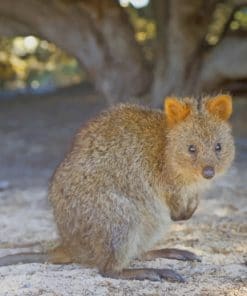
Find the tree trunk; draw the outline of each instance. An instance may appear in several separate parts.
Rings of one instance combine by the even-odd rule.
[[[151,81],[151,76],[146,65],[140,48],[134,38],[134,34],[126,15],[125,11],[113,0],[72,1],[74,2],[58,0],[10,0],[6,1],[0,1],[0,24],[2,25],[0,29],[1,34],[12,35],[30,33],[50,41],[54,43],[77,58],[84,67],[95,84],[96,88],[103,94],[110,103],[124,100],[133,96],[138,96],[146,91]]]
[[[164,79],[166,72],[166,68],[168,64],[168,51],[167,46],[169,37],[169,33],[168,26],[170,18],[170,10],[169,1],[157,0],[153,0],[152,6],[154,17],[156,21],[157,31],[157,37],[155,50],[155,54],[156,58],[155,61],[153,79],[153,83],[151,89],[151,95],[153,100],[157,99],[159,100],[163,91],[165,82]]]
[[[243,80],[247,78],[247,39],[236,36],[226,36],[219,44],[204,56],[202,68],[198,81],[198,89],[202,92],[210,92],[220,88],[224,83],[224,82],[238,80]]]
[[[169,0],[169,11],[168,34],[166,49],[166,64],[162,60],[162,55],[158,56],[155,72],[164,73],[164,75],[156,75],[156,82],[152,90],[152,94],[154,98],[154,104],[159,106],[164,96],[173,94],[180,95],[187,95],[193,93],[193,90],[188,86],[188,82],[195,76],[194,72],[200,62],[200,57],[202,50],[203,41],[207,31],[209,22],[217,1],[213,0],[206,1],[204,0],[186,0],[182,1],[176,0]],[[159,67],[164,67],[163,72]]]

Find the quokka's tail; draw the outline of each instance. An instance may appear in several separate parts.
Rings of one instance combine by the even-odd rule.
[[[0,266],[4,266],[20,264],[37,263],[43,263],[48,262],[48,255],[44,253],[17,253],[19,254],[8,255],[0,258]]]
[[[67,264],[72,263],[72,261],[71,257],[66,249],[60,246],[59,246],[54,249],[46,253],[44,252],[39,252],[19,253],[2,257],[0,257],[0,266],[4,266],[20,264],[38,263],[42,263],[63,264]]]

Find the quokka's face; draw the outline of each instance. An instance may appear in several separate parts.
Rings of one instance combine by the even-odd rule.
[[[226,122],[218,120],[209,114],[208,115],[198,116],[193,116],[189,117],[172,129],[168,135],[167,155],[171,157],[174,169],[181,175],[184,176],[184,180],[199,182],[203,180],[208,180],[212,179],[216,176],[224,173],[230,166],[234,158],[234,154],[235,148],[230,126]]]
[[[184,176],[184,179],[188,181],[197,181],[201,179],[211,179],[216,175],[224,173],[231,164],[234,157],[234,145],[233,138],[231,134],[231,129],[227,121],[232,113],[232,100],[230,96],[226,95],[219,95],[212,98],[203,98],[200,105],[197,101],[188,98],[180,101],[175,98],[168,98],[165,102],[165,109],[167,128],[168,128],[166,153],[172,161],[173,168],[180,175]]]
[[[181,101],[174,98],[168,98],[165,102],[165,110],[167,130],[166,149],[166,153],[174,178],[178,182],[177,187],[183,191],[177,196],[172,195],[167,197],[167,203],[170,209],[171,218],[174,220],[183,220],[188,219],[192,216],[198,205],[198,189],[205,187],[207,183],[216,176],[224,173],[230,166],[234,158],[235,151],[233,138],[231,134],[231,129],[227,121],[232,113],[232,101],[230,96],[224,95],[220,95],[212,98],[204,98],[199,106],[197,101],[188,98]]]

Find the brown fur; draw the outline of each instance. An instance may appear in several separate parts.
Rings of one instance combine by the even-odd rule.
[[[173,126],[182,121],[188,116],[191,111],[189,105],[185,103],[180,101],[173,97],[167,97],[165,101],[165,110],[166,120],[167,126],[171,128]]]
[[[165,104],[165,113],[138,106],[128,105],[121,105],[103,113],[76,134],[71,150],[55,171],[50,186],[49,195],[62,244],[73,261],[88,266],[97,267],[103,273],[111,273],[118,272],[129,265],[132,258],[139,257],[152,248],[159,239],[163,238],[170,223],[170,215],[174,220],[189,219],[197,207],[200,193],[210,182],[202,177],[202,171],[205,166],[210,166],[214,168],[216,175],[224,173],[230,165],[234,157],[234,145],[230,127],[226,121],[230,115],[231,98],[227,96],[219,96],[215,98],[203,98],[200,105],[197,100],[189,98],[182,100],[168,98]],[[198,151],[192,155],[187,151],[190,144],[196,145]],[[217,143],[221,143],[222,152],[215,152],[214,148]]]
[[[212,99],[208,100],[207,104],[206,106],[209,112],[213,114],[219,118],[223,120],[228,120],[231,115],[232,111],[232,101],[230,96],[226,95],[218,95],[218,96]]]

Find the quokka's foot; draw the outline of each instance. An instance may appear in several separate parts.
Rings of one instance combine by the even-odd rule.
[[[114,273],[108,272],[103,274],[103,276],[119,279],[132,280],[141,280],[139,281],[145,280],[156,281],[160,281],[163,279],[174,282],[185,282],[185,281],[181,275],[170,269],[164,269],[146,268],[142,268],[140,269],[125,269],[122,271],[118,273]]]
[[[144,259],[148,260],[152,260],[156,258],[164,258],[180,260],[185,261],[196,261],[201,262],[201,260],[198,256],[193,253],[189,251],[176,249],[174,248],[165,248],[167,249],[153,250],[148,252],[144,255]]]

